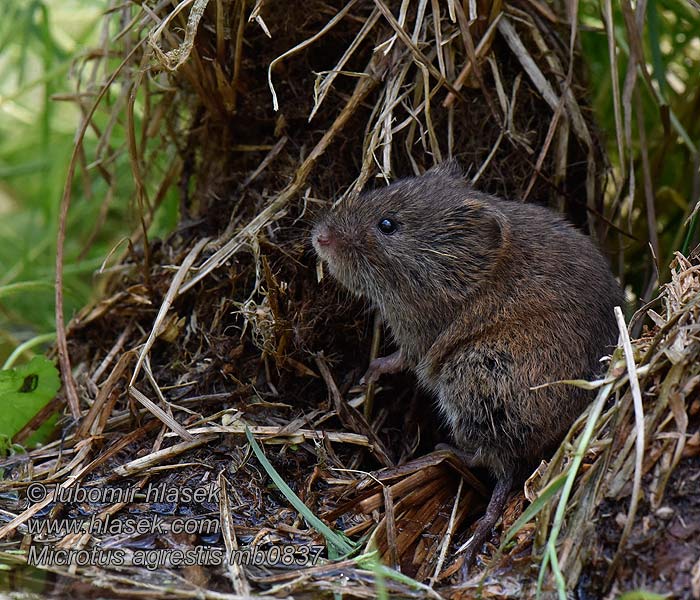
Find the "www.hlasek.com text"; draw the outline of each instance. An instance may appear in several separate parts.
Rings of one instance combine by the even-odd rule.
[[[171,533],[175,534],[206,535],[220,533],[220,519],[211,517],[175,517],[166,519],[156,514],[135,516],[134,515],[115,517],[109,514],[102,517],[94,513],[89,519],[61,519],[33,518],[28,520],[26,524],[29,533],[41,538],[86,533],[93,535],[147,535]]]

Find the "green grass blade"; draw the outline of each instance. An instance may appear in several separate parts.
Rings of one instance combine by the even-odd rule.
[[[419,590],[426,593],[426,597],[441,598],[441,596],[430,587],[381,563],[378,558],[376,550],[355,558],[359,567],[372,571],[375,575],[377,586],[377,594],[381,593],[384,578],[399,582],[413,589]]]
[[[548,546],[548,550],[552,567],[552,570],[554,574],[559,600],[567,600],[566,585],[563,575],[560,568],[557,556],[555,546]]]
[[[26,281],[9,284],[0,287],[0,299],[7,296],[17,293],[39,289],[53,289],[53,282],[36,280],[34,281]]]
[[[25,352],[38,345],[45,343],[54,341],[56,337],[56,333],[47,333],[49,334],[38,335],[20,344],[15,348],[7,359],[1,369],[4,370],[12,368],[17,359]]]
[[[509,529],[506,534],[500,546],[499,551],[503,551],[504,547],[514,538],[517,533],[543,509],[562,487],[566,479],[566,473],[562,473],[550,483],[546,487],[535,500],[523,513]]]
[[[257,459],[280,491],[294,508],[304,517],[308,524],[324,537],[329,547],[329,552],[332,551],[337,555],[330,558],[349,555],[356,550],[356,545],[341,533],[334,531],[314,514],[293,491],[276,471],[265,455],[247,426],[245,427],[246,436]]]
[[[544,552],[538,577],[536,592],[538,598],[540,597],[546,571],[550,558],[550,552],[556,552],[556,545],[563,522],[568,502],[572,489],[586,450],[590,442],[595,426],[599,419],[607,400],[614,386],[614,381],[601,388],[590,411],[585,428],[580,438],[579,444],[566,474],[566,478],[558,504],[549,538],[547,542],[548,550]],[[616,350],[614,357],[618,354]]]
[[[687,256],[689,249],[692,238],[693,239],[696,229],[698,225],[698,212],[692,218],[688,226],[688,228],[683,244],[681,251],[683,255]]]
[[[662,58],[661,49],[659,18],[658,12],[656,4],[656,0],[648,0],[647,9],[647,16],[649,43],[653,69],[653,74],[659,86],[661,97],[666,98],[666,72],[665,65]]]

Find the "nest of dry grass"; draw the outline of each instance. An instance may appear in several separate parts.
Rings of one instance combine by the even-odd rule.
[[[382,592],[407,596],[523,597],[540,585],[545,591],[579,586],[584,573],[592,586],[625,581],[626,559],[590,527],[627,502],[616,538],[621,549],[634,542],[641,514],[660,510],[676,467],[696,452],[697,391],[698,260],[678,256],[659,311],[645,310],[656,326],[619,353],[595,403],[573,428],[557,454],[526,486],[529,508],[523,492],[512,497],[499,532],[516,531],[500,551],[487,547],[473,579],[456,589],[455,549],[466,539],[487,495],[484,484],[446,453],[430,452],[442,435],[426,399],[408,376],[390,378],[376,391],[354,385],[382,344],[381,327],[366,309],[317,276],[308,241],[309,224],[317,210],[384,179],[418,173],[451,154],[458,157],[479,189],[558,207],[602,242],[618,207],[604,207],[601,183],[606,169],[586,104],[575,39],[562,11],[536,1],[459,3],[309,2],[300,11],[230,0],[144,3],[115,3],[105,17],[104,44],[79,64],[81,87],[75,98],[84,114],[62,204],[64,224],[77,171],[85,184],[94,173],[107,183],[106,208],[116,192],[117,169],[131,169],[137,226],[127,245],[117,249],[98,278],[102,297],[64,325],[58,295],[58,353],[64,381],[63,395],[19,435],[19,441],[61,401],[68,407],[61,440],[5,462],[11,494],[4,500],[3,555],[24,564],[27,556],[10,551],[43,544],[62,549],[122,548],[128,559],[123,566],[52,567],[64,593],[98,585],[114,596],[229,598],[264,591],[278,596],[331,594],[371,598]],[[174,567],[166,561],[155,570],[129,562],[139,549],[191,549],[203,546],[218,548],[323,547],[318,564],[292,568],[283,564]],[[51,538],[29,535],[28,523],[37,519],[125,519],[136,514],[158,515],[167,525],[163,535],[111,535],[84,531]],[[30,481],[67,489],[78,485],[137,489],[134,503],[58,503],[53,492],[40,502],[22,503]],[[272,468],[316,517],[347,536],[355,554],[333,560],[333,545],[291,505],[280,484],[270,485]],[[153,502],[145,493],[151,485],[220,487],[217,502]],[[181,224],[164,240],[151,239],[148,229],[171,193],[177,193]],[[182,534],[168,528],[174,517],[220,523],[215,533]],[[271,465],[264,466],[246,438],[246,428],[258,441]],[[82,146],[88,130],[98,137],[93,156],[86,159]],[[401,577],[379,568],[374,549]]]

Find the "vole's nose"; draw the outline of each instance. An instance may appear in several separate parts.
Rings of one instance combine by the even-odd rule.
[[[316,228],[314,233],[314,237],[316,242],[319,246],[326,247],[331,245],[333,240],[332,235],[329,228],[325,225],[321,225]]]

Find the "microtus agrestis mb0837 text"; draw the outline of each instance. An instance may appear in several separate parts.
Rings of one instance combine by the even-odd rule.
[[[560,442],[564,434],[592,397],[588,391],[563,384],[530,389],[557,380],[595,377],[600,368],[599,358],[610,350],[618,338],[613,306],[623,306],[623,294],[606,261],[590,239],[548,208],[502,199],[473,190],[465,181],[458,164],[451,159],[418,177],[403,179],[343,203],[322,217],[312,231],[313,246],[335,279],[352,292],[369,300],[378,308],[399,349],[395,354],[372,361],[366,379],[407,368],[414,371],[420,383],[436,397],[438,409],[449,427],[457,452],[468,465],[486,467],[497,481],[490,503],[467,549],[464,562],[466,570],[499,518],[512,485]]]

